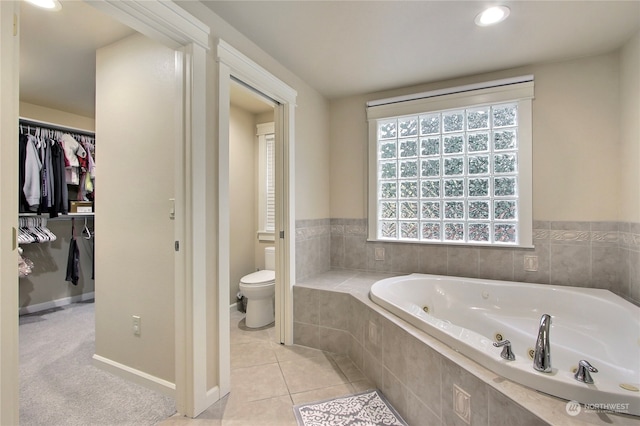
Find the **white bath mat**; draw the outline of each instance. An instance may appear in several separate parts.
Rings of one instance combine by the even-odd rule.
[[[407,426],[407,424],[378,390],[371,390],[366,392],[300,405],[294,406],[294,412],[299,426],[324,426],[328,425],[335,426],[361,425],[374,426]]]

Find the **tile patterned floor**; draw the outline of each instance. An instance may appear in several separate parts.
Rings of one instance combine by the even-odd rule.
[[[236,311],[231,314],[231,393],[194,419],[174,416],[160,423],[161,426],[218,425],[250,426],[257,425],[288,426],[297,424],[293,412],[294,405],[342,396],[376,387],[362,373],[348,357],[329,353],[318,350],[295,345],[285,346],[275,343],[273,326],[255,330],[249,329],[244,325],[244,314]]]

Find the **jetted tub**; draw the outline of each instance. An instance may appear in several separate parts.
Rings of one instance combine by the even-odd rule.
[[[640,308],[606,290],[430,275],[414,274],[384,279],[375,283],[370,289],[370,297],[377,304],[499,375],[539,391],[565,399],[577,401],[594,408],[601,408],[640,416],[640,341]],[[532,357],[542,314],[551,314],[550,342],[552,373],[534,371]],[[599,372],[591,373],[594,384],[585,384],[574,379],[574,372],[580,360],[587,360]],[[511,362],[500,357],[502,349],[493,346],[493,342],[500,339],[510,340],[516,359]]]

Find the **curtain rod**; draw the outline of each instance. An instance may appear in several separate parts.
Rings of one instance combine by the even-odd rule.
[[[33,126],[38,127],[45,127],[51,130],[56,130],[68,133],[74,133],[92,137],[96,138],[95,137],[95,131],[86,130],[77,128],[69,127],[47,122],[19,117],[19,125]]]
[[[442,89],[435,90],[408,95],[394,97],[377,100],[369,101],[366,104],[367,107],[373,107],[429,98],[463,92],[490,88],[534,81],[534,75],[525,75],[521,76],[490,81]]]

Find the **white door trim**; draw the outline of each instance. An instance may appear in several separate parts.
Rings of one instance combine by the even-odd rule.
[[[218,125],[219,129],[219,227],[219,283],[229,283],[229,259],[228,255],[230,243],[229,228],[229,206],[228,202],[229,182],[229,131],[228,127],[230,98],[229,89],[232,76],[275,101],[276,155],[277,161],[283,162],[276,169],[276,217],[276,238],[275,242],[277,263],[276,274],[276,339],[283,344],[293,344],[293,299],[292,288],[295,278],[295,199],[294,195],[295,167],[294,150],[296,91],[224,41],[218,39],[217,52],[219,79]],[[229,303],[229,286],[219,285],[221,336],[228,340],[229,328],[223,326],[228,320],[226,312],[221,308]],[[220,345],[221,366],[229,358],[228,346]],[[220,376],[228,374],[229,368],[223,368]],[[229,377],[220,380],[221,386]]]
[[[18,227],[18,160],[19,72],[19,25],[20,2],[0,2],[0,141],[0,182],[0,264],[0,424],[6,425],[18,424],[19,411],[18,340],[18,283],[16,231]]]
[[[218,357],[219,361],[219,380],[220,392],[222,396],[230,393],[230,317],[229,312],[230,290],[230,206],[229,187],[230,159],[229,137],[230,101],[230,68],[221,61],[218,67],[218,143],[218,195],[217,199],[218,217],[217,237],[218,249],[218,313],[219,335]]]
[[[92,0],[86,2],[99,9],[128,26],[143,34],[176,50],[193,43],[209,50],[209,38],[210,30],[208,26],[183,9],[172,1],[162,0]]]

